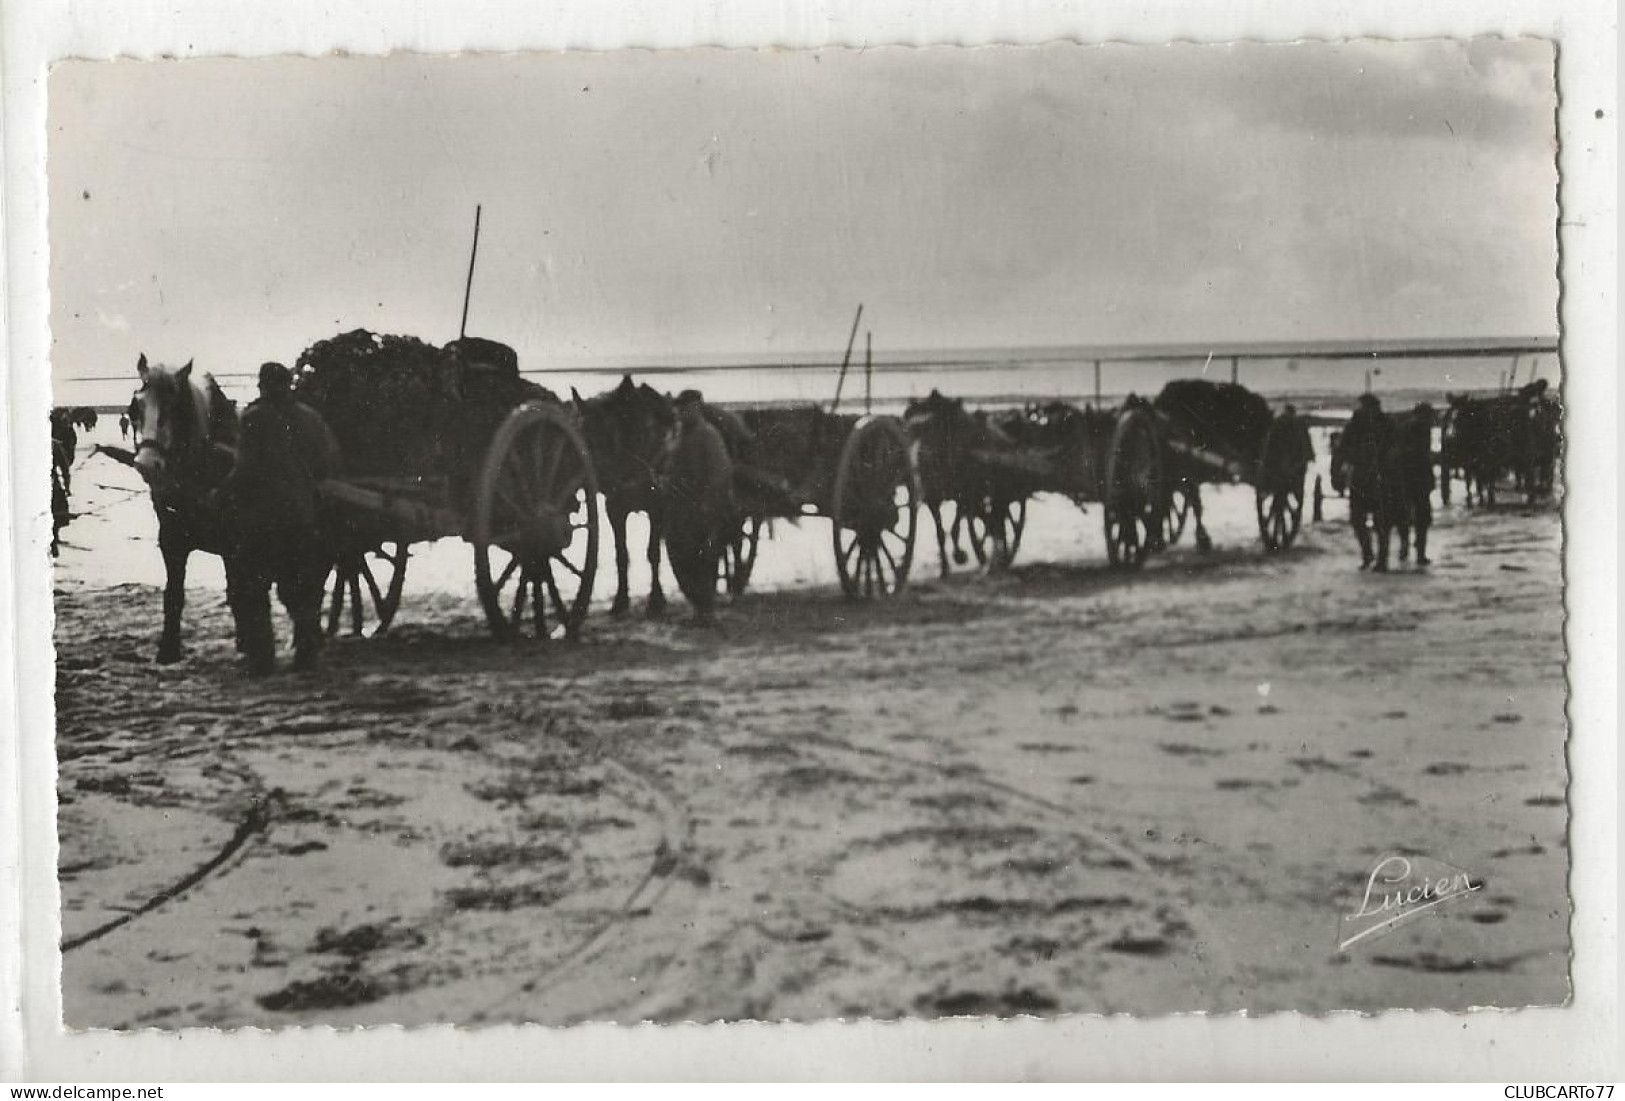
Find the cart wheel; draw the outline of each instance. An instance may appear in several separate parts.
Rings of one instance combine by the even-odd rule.
[[[763,520],[758,516],[749,516],[742,521],[736,538],[724,547],[719,563],[719,578],[726,592],[733,596],[738,596],[746,592],[755,563]]]
[[[992,570],[1008,568],[1013,562],[1019,549],[1026,521],[1027,501],[1022,498],[1013,500],[982,501],[980,508],[968,513],[967,520],[972,548],[979,563]]]
[[[1260,532],[1266,551],[1273,553],[1289,549],[1300,531],[1303,507],[1302,487],[1272,490],[1258,489],[1255,496],[1256,511]]]
[[[1166,525],[1166,541],[1171,546],[1177,544],[1185,529],[1192,509],[1191,492],[1187,485],[1182,482],[1169,490],[1169,507]]]
[[[544,639],[577,637],[590,603],[598,553],[598,486],[587,446],[571,416],[556,406],[533,401],[517,408],[500,424],[488,448],[475,493],[470,539],[475,548],[476,587],[494,635],[504,639],[531,636]]]
[[[906,585],[914,548],[920,494],[916,444],[896,417],[866,417],[857,423],[844,444],[837,467],[832,510],[832,531],[836,563],[844,593],[855,600],[894,594]]]
[[[366,551],[348,550],[340,554],[329,575],[328,587],[329,599],[325,629],[329,637],[336,636],[348,617],[351,637],[379,637],[387,631],[399,607],[402,595],[410,544],[399,540],[386,540]]]
[[[1161,528],[1167,506],[1162,476],[1161,442],[1152,418],[1141,409],[1127,409],[1120,415],[1115,426],[1108,456],[1104,500],[1104,527],[1109,561],[1113,566],[1136,567],[1142,564],[1161,539]]]
[[[1287,439],[1272,426],[1266,438],[1255,491],[1255,509],[1260,533],[1266,552],[1276,553],[1290,548],[1301,529],[1307,461],[1289,457],[1286,451]]]

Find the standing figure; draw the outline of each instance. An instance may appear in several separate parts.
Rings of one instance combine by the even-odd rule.
[[[1334,457],[1334,485],[1341,480],[1347,487],[1350,521],[1361,552],[1360,569],[1365,570],[1377,564],[1372,541],[1371,527],[1381,506],[1382,470],[1381,458],[1387,434],[1387,425],[1378,399],[1370,392],[1359,396],[1355,412],[1337,442]],[[1386,570],[1386,561],[1377,567]]]
[[[1399,557],[1402,562],[1407,558],[1407,533],[1414,542],[1417,567],[1425,567],[1431,563],[1427,553],[1428,535],[1432,520],[1431,496],[1434,489],[1432,453],[1432,435],[1436,420],[1435,411],[1429,403],[1421,402],[1408,414],[1392,418],[1389,444],[1384,454],[1381,511],[1377,519],[1380,546],[1379,563],[1385,567],[1388,532],[1396,528],[1400,532]]]
[[[693,607],[697,623],[713,622],[720,554],[739,526],[733,490],[733,465],[722,433],[707,419],[702,394],[689,389],[676,398],[677,434],[668,457],[662,491],[662,509],[668,557],[683,594]]]
[[[60,441],[52,439],[51,502],[53,521],[50,554],[54,558],[60,554],[60,532],[72,519],[67,480],[67,474],[70,464],[66,456],[64,446]]]
[[[337,461],[337,445],[327,425],[315,411],[293,398],[291,372],[279,363],[265,363],[259,371],[259,398],[246,409],[241,418],[237,460],[226,485],[235,553],[229,565],[228,596],[237,624],[239,643],[251,675],[265,675],[275,669],[275,639],[269,607],[269,591],[272,584],[292,620],[296,670],[314,669],[321,646],[320,607],[329,563],[318,527],[318,484],[331,474]]]
[[[130,432],[130,418],[127,412],[120,415],[118,422],[122,441],[128,441]]]

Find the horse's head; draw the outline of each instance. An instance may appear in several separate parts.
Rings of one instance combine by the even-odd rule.
[[[192,376],[193,366],[190,361],[179,369],[149,364],[144,353],[136,365],[140,383],[128,410],[136,438],[135,467],[156,495],[175,489],[187,470],[195,467],[200,461],[201,449],[207,447],[210,433],[210,401],[207,393]]]

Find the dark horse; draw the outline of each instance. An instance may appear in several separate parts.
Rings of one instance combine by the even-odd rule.
[[[660,581],[664,519],[659,477],[677,421],[671,400],[645,384],[635,384],[630,376],[624,376],[618,387],[587,400],[572,390],[599,482],[615,543],[617,588],[611,609],[612,614],[624,614],[630,607],[628,580],[629,555],[625,521],[632,512],[644,512],[649,518],[647,556],[652,580],[647,612],[653,617],[663,613],[667,603]]]
[[[211,375],[195,376],[191,362],[178,369],[149,364],[143,354],[136,367],[141,384],[130,407],[136,447],[131,463],[149,486],[159,526],[158,542],[165,566],[164,623],[156,660],[169,664],[181,658],[181,624],[188,559],[194,550],[219,555],[230,566],[228,551],[231,536],[219,493],[232,467],[238,420],[235,402],[227,399]],[[103,449],[118,458],[119,452]]]
[[[960,532],[977,522],[994,545],[984,550],[976,530],[969,531],[974,551],[993,568],[1004,566],[1014,554],[1010,527],[996,521],[1032,493],[1013,470],[1008,472],[978,458],[975,453],[1015,452],[1018,443],[1000,423],[985,414],[969,412],[961,399],[950,399],[934,389],[927,398],[911,402],[905,409],[904,420],[919,445],[919,468],[922,499],[932,516],[937,541],[941,576],[949,576],[951,540],[953,563],[964,564],[969,558],[960,545]],[[943,510],[950,503],[955,508],[951,525],[944,525]]]
[[[1332,457],[1334,479],[1348,486],[1351,520],[1361,552],[1361,569],[1388,571],[1391,535],[1399,535],[1398,557],[1404,562],[1414,538],[1417,566],[1428,566],[1427,541],[1432,519],[1433,459],[1431,440],[1435,419],[1433,408],[1424,404],[1410,412],[1396,415],[1363,410],[1335,442]],[[1367,518],[1375,528],[1376,545],[1373,549]]]

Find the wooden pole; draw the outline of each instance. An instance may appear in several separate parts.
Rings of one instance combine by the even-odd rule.
[[[834,400],[831,407],[831,413],[835,412],[839,405],[856,335],[863,311],[864,305],[860,302],[854,319],[843,359]]]
[[[1231,356],[1231,383],[1234,384],[1238,383],[1239,377],[1239,358],[1236,356]]]
[[[872,332],[866,329],[865,380],[865,414],[872,413]]]
[[[473,240],[465,288],[465,296],[459,330],[459,340],[466,336],[466,326],[471,295],[472,282],[474,274],[480,229],[481,205],[477,204]]]
[[[1094,396],[1096,409],[1101,407],[1102,373],[1101,362],[1098,358],[1093,361],[1094,377]]]
[[[1518,368],[1520,364],[1520,355],[1513,354],[1511,366],[1508,378],[1508,388],[1511,389],[1517,385],[1515,381]]]

